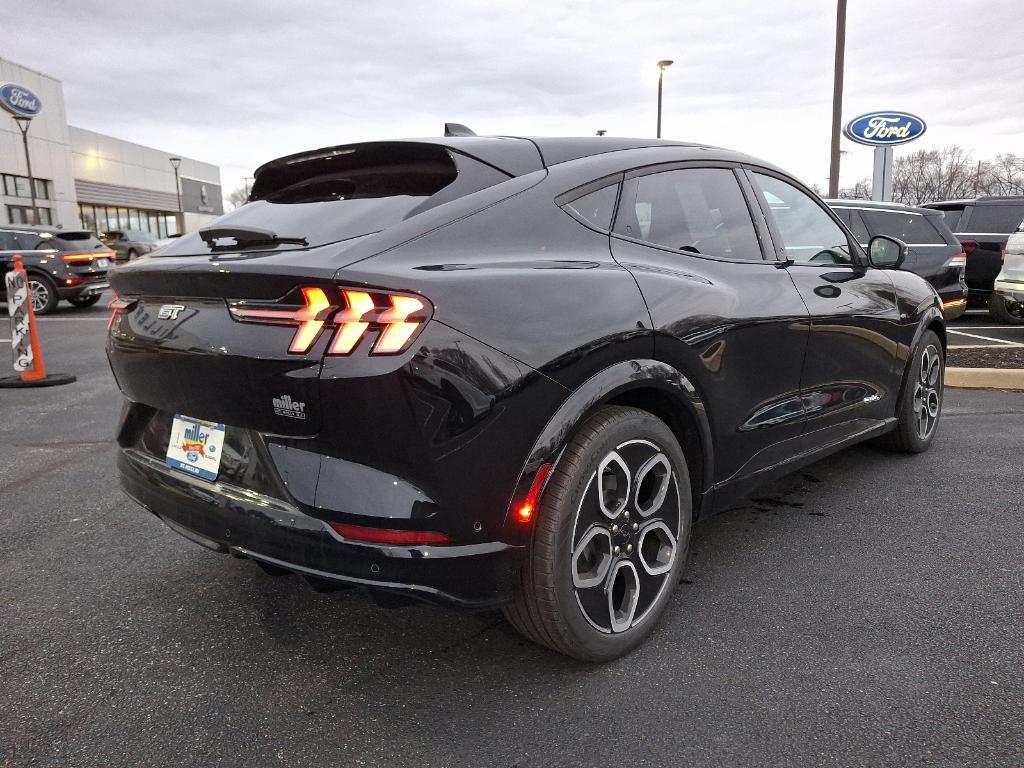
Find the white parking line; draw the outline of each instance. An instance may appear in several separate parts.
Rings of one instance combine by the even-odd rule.
[[[964,328],[972,330],[1024,330],[1021,326],[981,326],[966,325],[962,326],[956,326],[955,329]]]
[[[968,333],[966,332],[948,328],[946,332],[983,340],[988,341],[996,342],[1002,345],[1013,346],[1022,346],[1019,343],[977,334]]]

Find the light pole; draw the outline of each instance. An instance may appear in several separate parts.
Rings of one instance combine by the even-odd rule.
[[[35,196],[34,181],[31,164],[29,146],[27,137],[32,117],[20,116],[13,117],[22,133],[30,196],[32,212],[32,224],[39,224],[38,210]]]
[[[828,194],[830,198],[838,197],[840,166],[840,142],[841,130],[846,24],[847,0],[838,0],[837,11],[835,57],[831,144],[829,190]]]
[[[660,60],[657,65],[659,71],[658,82],[657,113],[657,130],[656,137],[661,139],[662,111],[663,81],[664,69],[673,64],[673,60]]]
[[[179,177],[179,167],[181,163],[181,158],[177,157],[170,157],[169,162],[174,170],[176,194],[177,198],[177,206],[178,216],[176,217],[178,221],[179,235],[184,228],[183,215],[182,210]]]

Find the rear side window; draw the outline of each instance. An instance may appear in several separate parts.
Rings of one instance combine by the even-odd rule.
[[[586,223],[600,230],[606,230],[610,229],[618,191],[618,184],[613,184],[584,195],[568,203],[565,207]]]
[[[945,208],[941,209],[945,222],[951,231],[957,231],[964,210],[964,206],[958,206],[960,207]]]
[[[897,238],[908,244],[927,245],[945,245],[945,241],[930,221],[930,217],[922,214],[884,211],[880,210],[865,210],[861,213],[873,235],[886,235]]]
[[[988,205],[980,204],[975,206],[964,231],[974,233],[1010,233],[1015,231],[1024,217],[1024,205]]]
[[[745,199],[732,170],[724,168],[695,168],[654,173],[634,179],[627,183],[614,230],[622,235],[681,252],[729,259],[762,261],[763,257]]]

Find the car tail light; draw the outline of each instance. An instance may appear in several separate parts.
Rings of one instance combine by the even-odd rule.
[[[1005,262],[1005,254],[1008,242],[1003,242],[1000,246],[1000,262],[1003,263]]]
[[[407,546],[446,545],[451,543],[450,537],[443,532],[433,531],[393,529],[380,528],[335,522],[329,522],[329,526],[340,536],[347,540],[378,544]]]
[[[969,258],[978,246],[977,242],[973,240],[962,240],[960,241],[965,259]]]
[[[950,268],[966,268],[967,254],[963,251],[960,253],[952,257],[946,262],[945,267]]]
[[[135,304],[136,299],[124,298],[115,293],[113,298],[108,304],[108,308],[112,311],[108,320],[107,327],[108,332],[112,328],[114,321],[119,314],[125,311]]]
[[[236,302],[230,306],[231,315],[238,321],[298,326],[288,351],[297,354],[307,353],[325,328],[335,329],[327,350],[328,355],[350,355],[365,337],[372,334],[378,335],[369,351],[370,355],[391,355],[405,351],[430,318],[431,308],[425,297],[409,294],[350,288],[339,288],[343,304],[334,302],[328,296],[327,289],[319,287],[301,287],[305,305],[294,309],[281,309],[274,305],[255,306],[247,302]]]
[[[111,251],[94,252],[68,252],[61,255],[62,260],[67,263],[89,263],[96,259],[103,258],[113,258],[115,254]]]

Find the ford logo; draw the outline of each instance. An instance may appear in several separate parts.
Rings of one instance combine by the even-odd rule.
[[[876,146],[888,146],[906,143],[919,138],[926,131],[926,124],[922,119],[909,113],[884,111],[886,112],[874,112],[859,116],[848,122],[844,129],[844,135],[852,141],[862,144]]]
[[[0,105],[13,114],[30,118],[38,115],[42,107],[40,99],[31,91],[23,86],[12,83],[5,83],[0,86]]]

